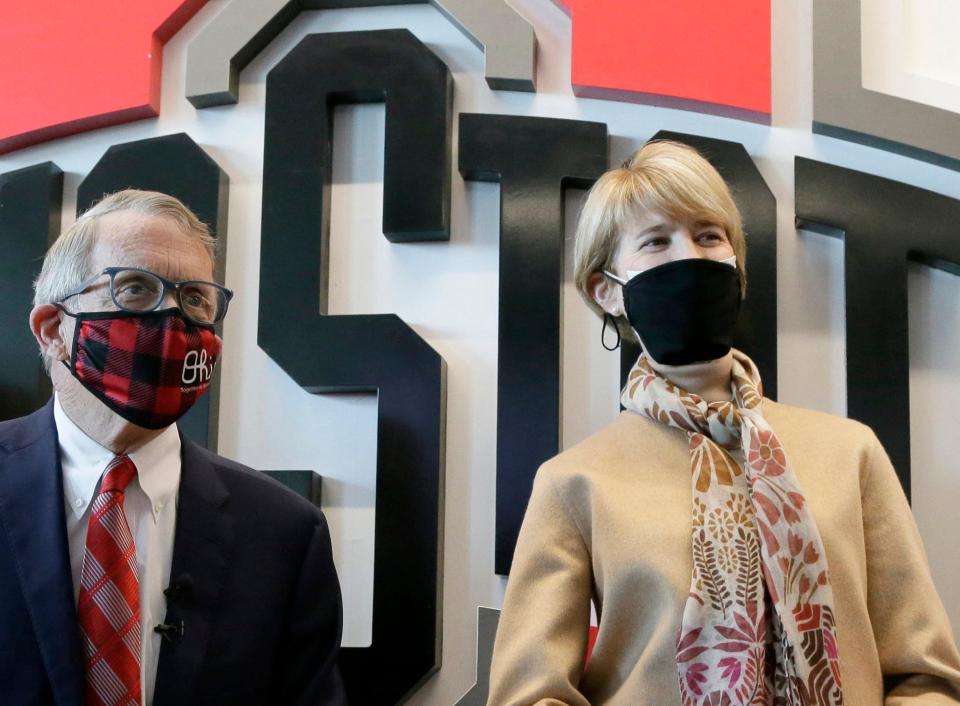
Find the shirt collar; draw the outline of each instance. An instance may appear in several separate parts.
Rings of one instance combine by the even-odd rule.
[[[175,424],[171,424],[158,436],[135,451],[128,454],[138,470],[138,482],[150,501],[155,522],[161,510],[168,502],[175,501],[179,487],[181,470],[181,442],[178,430]]]
[[[114,454],[86,434],[70,419],[61,406],[59,397],[55,395],[54,416],[58,437],[63,474],[65,501],[77,518],[81,518],[93,497],[101,476]],[[171,425],[158,436],[140,448],[128,454],[137,468],[136,481],[149,500],[154,519],[168,502],[175,500],[179,485],[181,469],[181,442],[176,425]]]

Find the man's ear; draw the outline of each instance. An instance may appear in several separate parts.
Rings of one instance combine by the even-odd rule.
[[[61,331],[62,313],[57,307],[51,304],[39,304],[32,309],[29,316],[29,323],[31,330],[39,345],[44,357],[51,361],[65,360],[69,358],[68,348]]]
[[[595,302],[606,312],[616,317],[622,316],[624,311],[621,285],[600,272],[594,272],[587,277],[587,290]]]

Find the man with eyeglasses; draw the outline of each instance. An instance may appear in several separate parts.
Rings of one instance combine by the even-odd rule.
[[[214,242],[206,226],[176,198],[155,192],[128,190],[106,196],[62,234],[45,257],[29,319],[56,394],[35,414],[0,424],[0,701],[7,706],[38,706],[343,704],[345,699],[337,665],[341,628],[341,599],[325,518],[314,506],[263,475],[207,451],[179,435],[175,423],[207,389],[222,349],[215,327],[225,316],[233,293],[213,280]]]

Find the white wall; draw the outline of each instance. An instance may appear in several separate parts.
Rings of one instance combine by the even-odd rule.
[[[78,183],[111,144],[186,130],[229,174],[231,181],[226,284],[238,292],[225,327],[220,453],[262,469],[313,469],[325,476],[324,503],[332,527],[338,571],[345,589],[345,645],[369,645],[374,513],[376,398],[364,395],[309,395],[292,382],[256,345],[259,240],[265,75],[306,33],[406,26],[448,64],[456,80],[455,111],[507,113],[604,121],[610,126],[612,163],[620,160],[661,128],[743,142],[778,199],[779,383],[781,400],[841,414],[845,413],[843,243],[793,228],[793,157],[800,155],[879,175],[960,198],[960,174],[884,152],[811,134],[811,0],[773,3],[774,127],[767,127],[685,112],[612,102],[574,99],[569,86],[571,21],[548,0],[512,0],[536,29],[540,45],[538,94],[493,93],[483,81],[483,55],[430,5],[304,13],[241,74],[240,104],[196,112],[184,98],[185,46],[225,3],[213,0],[167,45],[161,118],[60,140],[0,157],[0,173],[52,158],[67,172],[64,224],[71,222]],[[504,582],[493,575],[499,186],[464,182],[453,169],[452,237],[448,244],[391,245],[380,235],[384,107],[366,104],[337,111],[330,268],[332,313],[397,313],[444,356],[448,366],[443,668],[409,703],[419,706],[449,706],[474,682],[476,606],[500,606]],[[960,631],[960,555],[952,541],[960,529],[955,508],[960,504],[960,441],[955,420],[960,388],[960,279],[918,266],[910,274],[914,506],[940,590],[956,629]],[[599,346],[600,325],[581,304],[571,284],[568,248],[564,302],[563,440],[567,447],[609,422],[617,412],[617,357]],[[573,192],[566,207],[568,245],[582,194]]]
[[[931,105],[955,112],[960,112],[960,54],[956,50],[956,30],[960,23],[960,6],[952,0],[871,0],[861,3],[863,80],[865,88]]]

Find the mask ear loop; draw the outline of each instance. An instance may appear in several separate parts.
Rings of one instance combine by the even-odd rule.
[[[621,336],[615,319],[610,313],[604,312],[603,327],[601,333],[601,343],[605,349],[612,352],[618,349],[621,344]],[[612,323],[613,329],[616,334],[616,344],[611,347],[606,344],[606,339],[605,335],[607,330],[608,322]]]
[[[65,366],[67,370],[74,374],[75,366],[75,360],[81,325],[80,317],[76,314],[69,311],[62,303],[62,301],[53,302],[53,305],[65,315],[74,318],[76,322],[74,326],[74,330],[72,339],[72,349],[68,359],[59,361]]]

